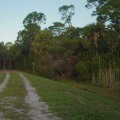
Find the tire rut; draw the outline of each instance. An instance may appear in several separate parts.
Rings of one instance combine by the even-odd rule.
[[[10,78],[10,73],[8,72],[6,72],[6,76],[4,80],[0,85],[0,92],[2,92],[6,86]],[[4,116],[3,112],[0,112],[0,120],[9,120],[11,119],[4,118]]]
[[[7,84],[9,79],[10,79],[10,73],[8,72],[6,72],[6,76],[4,80],[0,85],[0,92],[2,92],[4,88],[5,88]]]

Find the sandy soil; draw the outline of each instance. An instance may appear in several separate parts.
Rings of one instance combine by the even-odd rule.
[[[4,116],[2,112],[0,112],[0,120],[11,120],[9,119],[4,118]]]
[[[30,107],[28,115],[29,115],[32,120],[60,120],[60,118],[58,118],[52,114],[49,110],[49,109],[48,105],[44,102],[41,101],[39,96],[37,94],[35,90],[36,89],[32,87],[29,81],[23,74],[19,73],[19,74],[23,80],[24,83],[28,94],[25,99],[26,102],[29,106]]]
[[[10,77],[10,76],[9,72],[6,72],[6,76],[3,82],[3,83],[0,84],[0,92],[2,92],[5,87],[6,86],[8,81]]]

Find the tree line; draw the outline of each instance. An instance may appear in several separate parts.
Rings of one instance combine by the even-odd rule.
[[[41,25],[46,23],[46,16],[44,13],[34,12],[28,14],[23,21],[24,29],[18,32],[18,37],[14,44],[9,42],[5,44],[2,41],[0,44],[0,69],[18,69],[31,72],[35,74],[40,75],[44,77],[58,79],[62,78],[66,79],[70,79],[78,81],[86,81],[90,82],[95,85],[102,87],[115,87],[119,84],[120,80],[120,6],[120,1],[118,0],[112,1],[114,0],[87,0],[86,8],[91,9],[89,8],[95,7],[95,11],[93,11],[92,15],[97,17],[96,23],[93,23],[80,28],[81,27],[74,27],[72,24],[72,18],[75,13],[75,9],[74,5],[64,5],[58,9],[60,13],[62,22],[53,22],[53,24],[47,28],[41,30]]]

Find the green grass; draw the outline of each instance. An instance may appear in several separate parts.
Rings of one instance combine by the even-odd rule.
[[[26,95],[27,94],[25,89],[24,86],[24,85],[20,77],[15,73],[11,73],[11,76],[9,81],[7,85],[2,93],[0,93],[0,112],[4,112],[3,113],[6,118],[9,118],[13,120],[27,120],[27,116],[28,117],[26,113],[27,113],[28,109],[27,105],[23,102],[25,101],[24,99]]]
[[[4,73],[6,72],[0,71],[0,85],[2,83],[4,79],[6,74]]]
[[[77,88],[85,90],[93,93],[98,94],[102,97],[103,97],[114,100],[115,101],[119,101],[120,99],[120,91],[116,89],[106,88],[97,87],[88,83],[82,82],[77,83],[77,82],[70,80],[72,81],[68,80],[62,80],[59,82],[64,82],[62,83],[68,84],[74,87],[78,87]]]
[[[103,95],[98,93],[102,93],[102,91],[100,92],[92,92],[92,90],[91,88],[88,90],[82,88],[79,86],[73,85],[70,83],[58,82],[50,80],[36,76],[30,74],[24,73],[25,75],[30,81],[35,88],[39,96],[41,96],[43,101],[47,102],[50,108],[54,114],[60,117],[64,120],[120,120],[120,102],[112,99],[109,99]],[[91,91],[89,91],[90,89],[91,89]]]

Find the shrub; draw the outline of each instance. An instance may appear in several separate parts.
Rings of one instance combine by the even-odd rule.
[[[76,70],[79,80],[83,81],[87,81],[90,80],[90,71],[89,64],[87,62],[81,61],[76,65]]]

